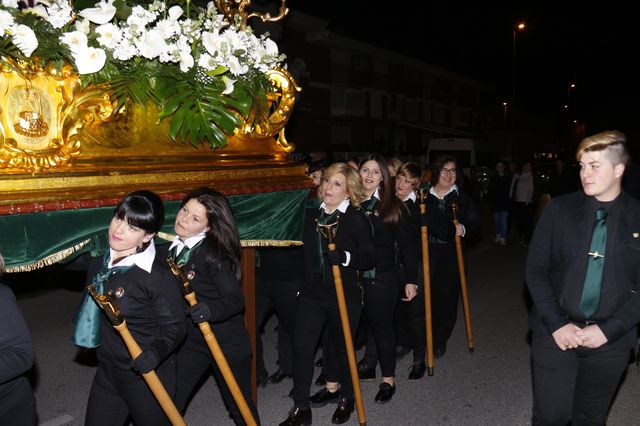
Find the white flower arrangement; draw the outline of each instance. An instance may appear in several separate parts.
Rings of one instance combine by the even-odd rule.
[[[0,0],[0,61],[6,65],[16,61],[36,61],[44,65],[71,63],[85,85],[105,84],[113,86],[113,97],[122,107],[130,102],[155,103],[160,109],[159,118],[172,117],[171,137],[185,141],[208,140],[213,148],[224,145],[227,136],[240,122],[236,113],[246,117],[253,100],[263,98],[268,84],[264,73],[270,69],[280,67],[285,58],[268,35],[256,36],[250,27],[243,28],[238,22],[228,22],[210,2],[204,10],[185,1],[186,10],[174,1],[154,1],[145,7],[139,5],[129,6],[122,0],[102,0],[91,7],[74,10],[69,0],[41,0],[31,7],[19,7],[18,0]],[[204,100],[217,116],[196,122],[201,111],[177,113],[182,108],[192,109]],[[178,117],[182,123],[174,123]]]

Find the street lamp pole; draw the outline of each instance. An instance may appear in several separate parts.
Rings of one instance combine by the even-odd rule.
[[[512,97],[511,101],[512,129],[512,133],[510,154],[513,154],[513,146],[515,142],[516,128],[516,74],[516,54],[517,50],[516,48],[517,32],[522,31],[526,28],[526,24],[523,22],[519,22],[513,29],[513,40],[512,63]]]

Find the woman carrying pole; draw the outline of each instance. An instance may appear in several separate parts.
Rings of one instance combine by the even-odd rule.
[[[176,381],[176,364],[174,351],[184,338],[186,331],[184,320],[184,302],[173,277],[156,253],[152,238],[159,231],[164,220],[164,206],[159,196],[149,191],[136,191],[123,198],[117,205],[108,229],[109,248],[102,258],[84,257],[71,267],[80,269],[83,260],[92,284],[99,293],[112,292],[117,299],[120,310],[126,319],[129,331],[143,351],[133,362],[126,346],[118,332],[88,293],[74,319],[75,330],[71,341],[80,346],[90,348],[97,347],[98,366],[89,395],[85,423],[89,426],[110,426],[125,425],[129,416],[135,425],[164,425],[171,424],[141,375],[155,370],[168,393],[172,396]]]
[[[429,232],[429,246],[431,277],[433,316],[434,353],[436,358],[441,358],[445,355],[448,340],[456,323],[460,290],[460,278],[455,240],[447,239]],[[454,202],[457,206],[456,217],[458,222],[455,226],[455,234],[465,240],[479,232],[480,220],[471,197],[462,191],[462,171],[458,166],[457,160],[453,156],[444,155],[437,158],[432,165],[432,186],[429,193],[436,198],[438,207],[450,221],[454,219],[453,208]]]
[[[422,249],[420,227],[425,226],[430,234],[435,236],[444,241],[448,241],[452,239],[455,233],[455,228],[452,221],[448,219],[438,207],[437,201],[433,195],[428,195],[424,201],[425,207],[425,213],[421,215],[420,202],[415,191],[419,188],[423,172],[419,165],[412,162],[407,162],[400,167],[395,181],[396,196],[402,200],[410,211],[414,226],[412,236],[417,240],[416,244],[421,248],[416,252],[419,260],[418,285],[418,293],[425,292],[423,268],[429,273],[429,264],[423,265]],[[425,297],[418,297],[411,300],[403,300],[399,307],[399,326],[408,328],[413,354],[413,361],[408,380],[417,380],[423,377],[427,368],[425,361],[426,335]],[[405,262],[400,259],[402,264],[399,273],[403,276]]]
[[[211,366],[226,406],[236,424],[245,424],[242,414],[219,366],[215,362],[197,323],[208,322],[255,421],[259,424],[259,416],[251,395],[251,370],[252,354],[248,333],[243,319],[244,299],[240,283],[240,261],[241,249],[238,231],[228,202],[222,194],[210,188],[201,187],[186,195],[177,214],[174,226],[176,237],[172,244],[158,249],[165,259],[170,255],[186,275],[197,298],[197,303],[187,309],[191,320],[187,319],[187,339],[177,352],[178,372],[176,402],[179,409],[184,411],[198,384]],[[173,286],[178,287],[174,279]]]
[[[362,305],[362,291],[357,282],[358,271],[369,269],[373,266],[373,241],[369,224],[364,214],[358,210],[363,196],[362,181],[357,171],[344,163],[335,163],[324,170],[319,195],[322,202],[319,209],[306,215],[303,236],[305,281],[299,297],[294,336],[294,387],[293,392],[294,406],[280,426],[311,425],[312,417],[309,401],[309,393],[313,377],[315,350],[324,325],[327,324],[329,341],[325,360],[338,360],[330,363],[333,367],[327,370],[327,379],[341,386],[326,391],[332,393],[317,405],[323,405],[332,400],[339,403],[331,419],[334,424],[346,423],[354,409],[354,394],[332,269],[332,265],[338,265],[343,285],[350,329],[355,330],[361,315]],[[338,221],[335,239],[336,251],[329,251],[327,243],[318,230],[317,225],[327,225]]]

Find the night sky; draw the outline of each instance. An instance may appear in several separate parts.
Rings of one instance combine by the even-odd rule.
[[[330,30],[408,55],[438,66],[458,72],[478,81],[486,82],[495,87],[496,107],[500,109],[502,100],[510,100],[512,89],[513,29],[518,21],[526,21],[527,29],[516,34],[516,100],[519,106],[546,117],[568,115],[563,106],[567,104],[569,83],[577,84],[571,95],[572,116],[587,123],[587,134],[615,128],[640,138],[636,104],[640,95],[639,68],[631,63],[638,60],[637,47],[640,36],[633,21],[637,17],[621,2],[611,1],[597,7],[586,8],[574,2],[556,1],[554,7],[541,7],[539,2],[523,2],[505,7],[495,7],[482,2],[464,5],[459,2],[430,1],[408,2],[387,2],[396,7],[378,6],[379,2],[344,0],[293,0],[286,2],[289,8],[327,19]],[[425,12],[418,11],[416,7],[425,8]]]

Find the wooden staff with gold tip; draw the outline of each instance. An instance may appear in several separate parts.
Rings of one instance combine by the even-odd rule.
[[[434,368],[433,332],[431,293],[429,256],[428,237],[428,230],[426,225],[421,225],[421,234],[422,256],[424,291],[425,313],[426,328],[427,356],[427,371],[429,376],[433,376]],[[426,213],[426,206],[425,201],[428,193],[426,188],[419,189],[420,208],[420,212],[423,217]]]
[[[89,293],[99,306],[106,314],[113,326],[120,334],[132,358],[135,359],[142,353],[142,350],[129,331],[125,319],[115,301],[115,298],[111,290],[105,295],[98,293],[93,285],[89,284],[87,287]],[[164,387],[156,372],[152,371],[142,374],[142,376],[167,417],[173,426],[182,426],[186,424],[171,398]]]
[[[467,283],[461,241],[461,236],[456,233],[455,240],[460,280],[462,300],[465,319],[467,341],[469,352],[474,353],[474,342],[473,342],[469,303]],[[458,207],[456,203],[452,203],[453,217],[453,221],[456,228],[459,224],[456,215]]]
[[[246,424],[250,426],[254,426],[257,424],[249,407],[230,368],[225,356],[212,330],[210,324],[206,321],[198,323],[198,326],[230,391]],[[189,280],[184,272],[175,262],[171,256],[168,256],[167,261],[172,272],[176,277],[180,283],[183,294],[190,306],[194,306],[197,302],[196,295],[191,286]]]
[[[332,265],[332,270],[337,298],[339,310],[349,365],[350,374],[353,386],[355,401],[360,425],[366,425],[366,418],[360,385],[355,352],[349,320],[340,269],[339,265]],[[335,251],[336,247],[334,240],[338,226],[338,219],[334,223],[324,225],[317,222],[317,227],[319,232],[327,241],[329,251]]]

